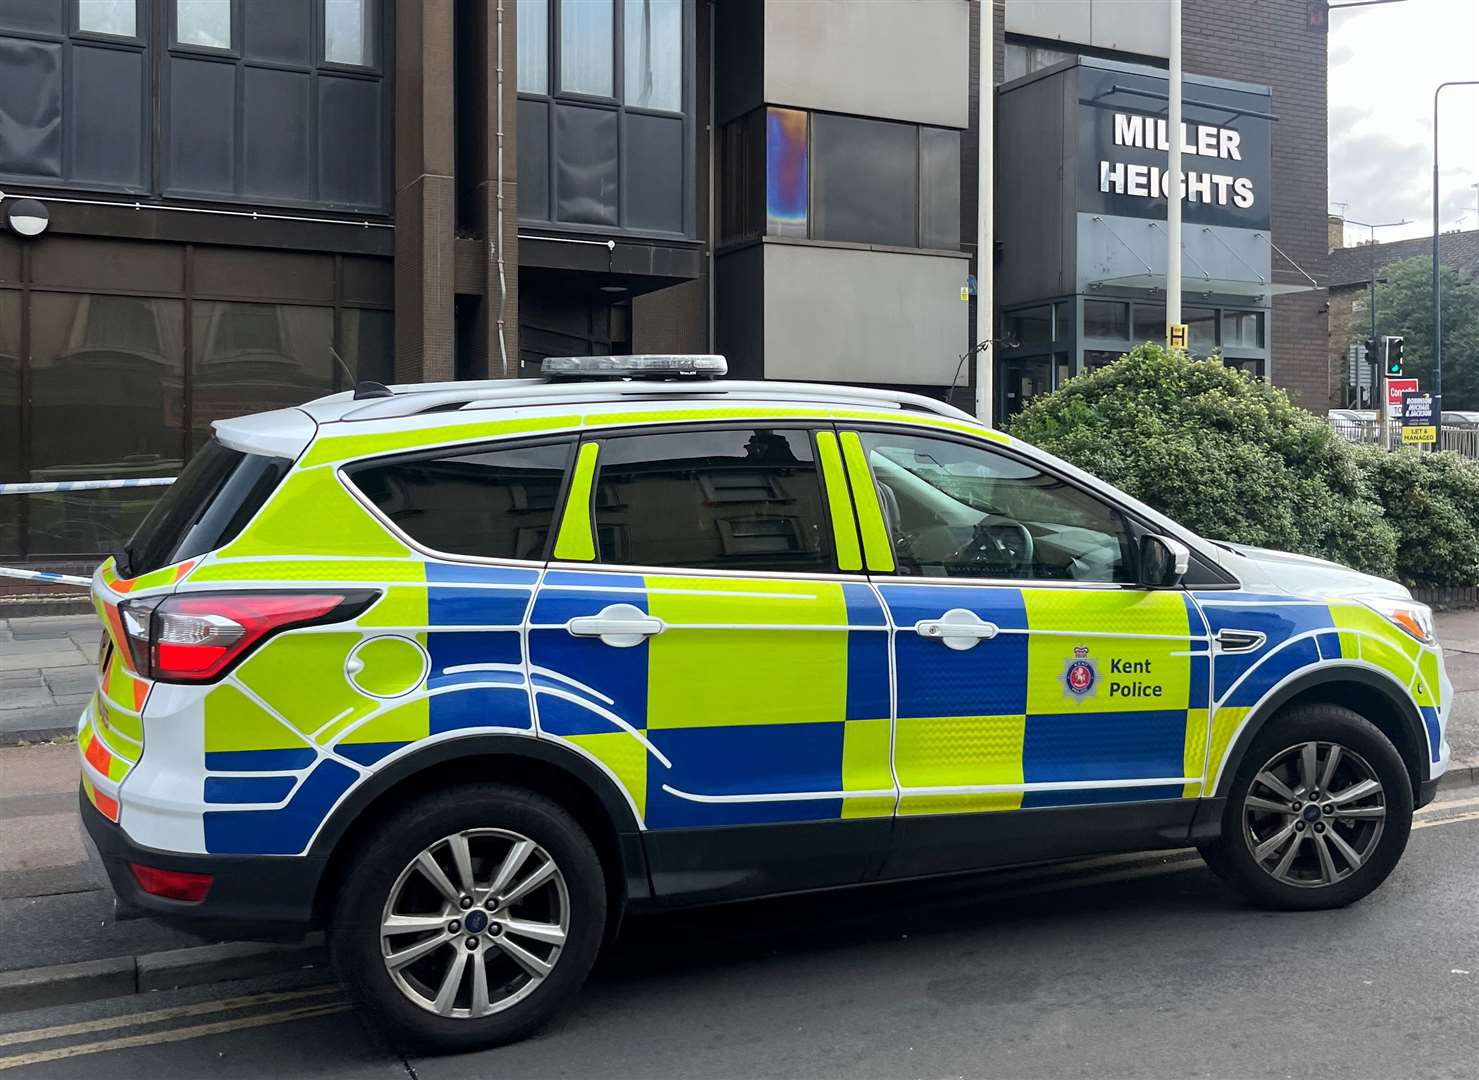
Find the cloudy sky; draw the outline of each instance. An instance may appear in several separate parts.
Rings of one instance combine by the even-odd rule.
[[[1479,78],[1479,0],[1404,0],[1396,3],[1331,12],[1329,44],[1329,197],[1332,210],[1363,221],[1378,223],[1408,219],[1412,224],[1376,230],[1378,241],[1431,235],[1432,95],[1438,82]],[[1440,132],[1440,229],[1479,228],[1479,192],[1472,185],[1479,182],[1479,87],[1452,87],[1442,92]],[[1368,230],[1347,226],[1347,244],[1366,240]]]

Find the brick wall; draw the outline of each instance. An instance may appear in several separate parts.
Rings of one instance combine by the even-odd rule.
[[[1183,64],[1186,72],[1267,84],[1273,91],[1272,200],[1273,243],[1320,283],[1326,280],[1329,244],[1327,225],[1327,34],[1307,28],[1307,0],[1185,0],[1183,12]],[[1277,298],[1273,306],[1271,353],[1272,381],[1288,390],[1301,405],[1320,412],[1339,403],[1340,384],[1332,386],[1326,292],[1318,290]],[[1273,259],[1275,283],[1310,284],[1304,277],[1275,252]]]

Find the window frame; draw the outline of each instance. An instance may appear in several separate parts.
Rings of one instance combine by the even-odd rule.
[[[166,36],[165,46],[170,51],[186,53],[201,57],[231,58],[237,60],[243,58],[244,22],[244,8],[240,0],[227,0],[229,5],[230,45],[225,47],[210,46],[182,41],[179,35],[179,14],[180,0],[168,0],[165,18]]]
[[[828,492],[817,441],[817,433],[837,430],[826,421],[798,419],[771,421],[759,416],[753,419],[726,418],[718,421],[665,424],[650,423],[583,434],[579,442],[602,444],[613,439],[638,436],[727,431],[784,430],[805,432],[811,447],[820,503],[818,517],[822,530],[823,553],[828,568],[808,570],[759,570],[656,565],[602,561],[596,513],[601,490],[600,482],[603,465],[599,453],[591,485],[589,511],[596,557],[590,561],[549,560],[548,567],[564,569],[606,569],[637,573],[756,579],[858,580],[866,576],[866,570],[845,571],[838,568],[837,547],[829,507]],[[560,521],[566,509],[563,501],[569,495],[568,484],[562,495]],[[850,505],[852,493],[844,489]]]
[[[440,443],[433,447],[389,454],[370,455],[345,462],[335,468],[335,475],[342,486],[394,536],[416,552],[442,560],[472,564],[540,568],[549,564],[571,486],[580,439],[576,431],[530,438],[515,437],[462,443]],[[434,548],[414,538],[392,520],[355,483],[348,470],[373,466],[391,466],[458,456],[555,445],[565,444],[567,452],[563,476],[557,493],[543,552],[538,560],[449,552]]]
[[[1241,588],[1241,584],[1227,571],[1192,547],[1188,578],[1200,571],[1205,580],[1184,580],[1170,589],[1153,589],[1137,582],[1093,582],[1035,578],[941,577],[901,574],[892,534],[888,538],[895,568],[892,572],[868,571],[869,578],[900,584],[948,584],[956,586],[1018,588],[1054,588],[1084,590],[1180,591]],[[837,432],[876,433],[938,439],[998,454],[1015,463],[1027,466],[1058,480],[1123,516],[1131,540],[1136,546],[1145,535],[1165,535],[1162,531],[1134,509],[1103,493],[1094,490],[1060,469],[1012,446],[973,438],[968,435],[926,425],[868,422],[837,425]],[[869,476],[878,484],[869,461]]]
[[[110,34],[99,31],[83,29],[81,25],[81,0],[68,0],[66,19],[66,33],[70,37],[91,42],[104,43],[142,45],[146,44],[150,36],[152,5],[140,0],[133,0],[135,11],[135,33],[131,35]]]
[[[386,28],[382,13],[384,6],[380,0],[361,0],[364,12],[363,29],[370,37],[369,59],[365,63],[353,64],[328,59],[327,12],[328,0],[315,0],[315,22],[312,59],[308,66],[328,71],[349,74],[383,74],[384,35]]]

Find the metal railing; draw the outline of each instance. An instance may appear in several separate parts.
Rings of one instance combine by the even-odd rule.
[[[1439,449],[1455,452],[1472,459],[1479,460],[1479,428],[1465,428],[1445,426],[1441,432]],[[1331,418],[1328,422],[1337,435],[1351,442],[1373,445],[1380,445],[1380,427],[1376,421],[1354,420]],[[1394,422],[1389,425],[1387,445],[1388,450],[1402,448],[1400,425]]]

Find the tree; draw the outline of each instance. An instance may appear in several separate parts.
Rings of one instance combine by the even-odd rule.
[[[1432,301],[1431,260],[1429,256],[1416,256],[1394,262],[1380,272],[1387,282],[1377,286],[1376,295],[1378,334],[1404,337],[1405,375],[1419,378],[1422,390],[1431,391],[1435,384],[1432,360]],[[1443,407],[1447,410],[1479,410],[1479,280],[1463,277],[1451,268],[1442,267],[1440,277],[1443,299]]]

